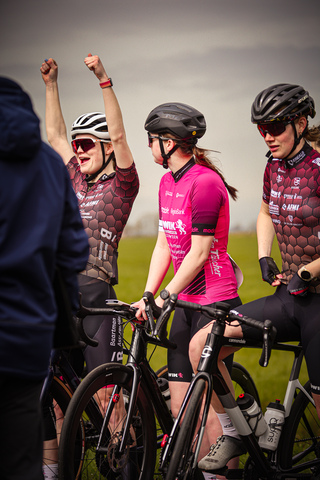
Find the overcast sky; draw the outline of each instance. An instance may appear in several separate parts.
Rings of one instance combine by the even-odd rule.
[[[202,112],[207,120],[207,131],[198,146],[220,151],[215,158],[227,181],[239,189],[239,200],[235,203],[231,200],[231,226],[249,230],[253,227],[260,207],[266,147],[255,126],[250,123],[250,112],[252,101],[261,90],[275,83],[296,83],[302,85],[314,98],[318,112],[312,123],[320,124],[320,0],[270,0],[266,1],[248,0],[57,0],[53,2],[33,0],[7,1],[0,4],[0,38],[1,50],[0,73],[19,82],[32,98],[35,110],[41,119],[44,141],[45,88],[38,69],[45,58],[53,57],[59,65],[59,83],[61,102],[66,123],[69,128],[76,117],[86,112],[103,110],[102,94],[95,76],[84,65],[83,60],[89,52],[100,56],[114,83],[114,88],[122,109],[128,140],[136,162],[141,182],[140,192],[133,208],[130,221],[131,225],[148,214],[157,214],[157,193],[159,181],[165,171],[153,163],[143,123],[151,109],[161,103],[172,101],[190,104]]]

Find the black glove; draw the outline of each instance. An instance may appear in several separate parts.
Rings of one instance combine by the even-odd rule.
[[[267,282],[271,285],[276,279],[276,275],[280,273],[279,269],[278,268],[272,257],[263,257],[259,259],[259,261],[263,280]]]
[[[304,296],[306,295],[309,288],[309,286],[310,282],[304,280],[297,274],[299,273],[295,273],[289,283],[287,287],[287,291],[291,294],[293,295]]]

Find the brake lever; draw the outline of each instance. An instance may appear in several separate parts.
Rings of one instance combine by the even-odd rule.
[[[272,348],[276,335],[277,331],[270,320],[265,320],[264,322],[263,333],[263,346],[261,356],[259,362],[260,366],[265,367],[268,365],[270,359]]]

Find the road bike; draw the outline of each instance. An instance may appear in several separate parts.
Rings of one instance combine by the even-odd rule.
[[[197,465],[201,443],[206,423],[212,392],[216,393],[238,432],[248,452],[247,460],[242,468],[219,471],[228,478],[251,480],[320,479],[320,423],[311,394],[310,381],[302,386],[299,380],[299,374],[303,358],[302,346],[283,343],[274,343],[276,331],[268,319],[263,323],[236,313],[225,303],[216,303],[214,307],[204,306],[178,300],[176,295],[169,295],[166,291],[161,294],[165,300],[165,307],[156,325],[155,334],[161,338],[169,317],[174,309],[178,307],[199,311],[213,319],[212,329],[207,338],[198,367],[198,371],[191,383],[173,427],[163,447],[160,469],[166,480],[180,480],[203,479],[202,474]],[[258,342],[241,339],[241,347],[262,347],[260,366],[267,366],[272,348],[293,353],[294,359],[283,404],[284,410],[284,420],[278,446],[275,450],[261,448],[259,442],[229,389],[218,369],[219,352],[224,345],[237,346],[240,339],[224,338],[225,325],[231,322],[248,325],[262,330],[263,342]],[[197,422],[201,413],[201,422]]]
[[[161,312],[156,306],[152,295],[146,291],[144,295],[148,320],[140,322],[135,317],[135,310],[128,304],[121,302],[106,302],[106,309],[93,309],[82,308],[82,315],[101,314],[114,310],[132,324],[133,332],[126,365],[110,363],[99,366],[87,375],[72,397],[62,428],[59,452],[59,480],[86,479],[91,478],[113,480],[123,479],[138,480],[149,480],[163,477],[158,469],[160,448],[164,435],[169,434],[174,425],[170,409],[167,387],[163,380],[167,380],[167,367],[162,367],[158,372],[154,372],[147,357],[148,345],[161,346],[167,348],[176,348],[169,340],[166,333],[160,338],[154,334],[155,326],[154,316],[159,316]],[[236,362],[233,368],[233,376],[239,390],[251,392],[259,403],[257,391],[253,381],[246,369]],[[123,398],[124,410],[119,406]],[[84,438],[80,433],[84,430]]]

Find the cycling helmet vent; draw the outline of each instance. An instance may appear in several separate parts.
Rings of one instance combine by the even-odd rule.
[[[310,97],[308,92],[298,85],[284,84],[276,84],[264,90],[258,94],[252,105],[251,112],[251,119],[252,123],[269,123],[275,121],[293,120],[298,117],[303,116],[314,118],[316,113],[315,110],[314,100]]]
[[[147,118],[144,126],[147,131],[151,133],[162,134],[170,133],[175,137],[188,141],[189,140],[196,143],[197,139],[202,137],[206,130],[206,122],[204,116],[196,109],[188,105],[180,103],[166,103],[161,105],[160,105],[151,111]]]
[[[108,127],[106,122],[106,118],[104,114],[99,112],[93,112],[91,113],[83,114],[76,119],[72,125],[71,130],[71,135],[73,140],[77,135],[86,134],[90,134],[100,139],[105,140],[110,140],[110,136],[108,131]]]

